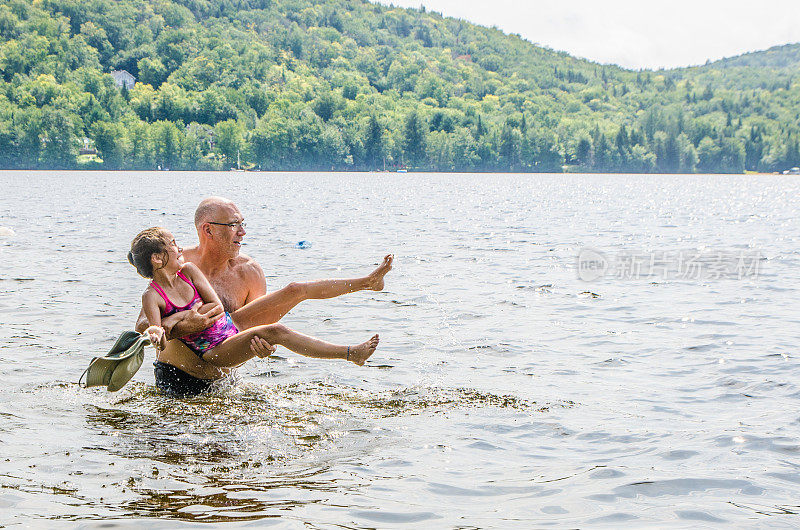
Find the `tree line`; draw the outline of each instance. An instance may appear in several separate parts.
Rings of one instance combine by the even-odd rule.
[[[599,65],[534,45],[518,37],[421,10],[381,6],[361,0],[45,0],[0,0],[0,168],[227,169],[238,164],[268,170],[376,170],[403,167],[432,171],[597,172],[710,172],[777,171],[800,164],[799,132],[800,86],[794,78],[800,54],[794,45],[698,67],[654,72]],[[126,70],[138,78],[132,90],[115,86],[110,70]],[[99,156],[78,156],[85,144]]]

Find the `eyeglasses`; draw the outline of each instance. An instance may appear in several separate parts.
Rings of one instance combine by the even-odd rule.
[[[243,221],[239,222],[224,223],[216,222],[209,222],[209,224],[217,225],[222,226],[226,226],[233,230],[238,230],[238,228],[246,229],[246,223]]]

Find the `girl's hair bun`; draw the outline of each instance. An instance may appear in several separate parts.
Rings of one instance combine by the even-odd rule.
[[[128,260],[136,269],[139,274],[146,278],[152,279],[154,272],[151,257],[154,253],[164,256],[164,267],[168,258],[167,251],[170,242],[166,237],[164,229],[159,227],[153,227],[140,232],[134,239],[131,245],[131,249],[128,254]]]

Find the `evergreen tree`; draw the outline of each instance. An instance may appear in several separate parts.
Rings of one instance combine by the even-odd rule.
[[[364,143],[365,157],[365,163],[368,169],[372,169],[381,168],[385,154],[384,136],[384,131],[375,115],[371,115],[365,133]]]
[[[424,164],[427,146],[427,128],[416,111],[412,111],[407,117],[405,124],[403,142],[404,160],[406,164],[412,167],[418,167]]]
[[[516,171],[519,167],[521,143],[521,136],[519,130],[506,123],[501,133],[499,150],[500,160],[500,168],[504,171]]]

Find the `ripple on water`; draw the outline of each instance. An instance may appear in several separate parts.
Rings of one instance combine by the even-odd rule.
[[[619,486],[613,489],[613,493],[592,495],[587,498],[601,502],[615,502],[619,499],[641,497],[686,496],[695,493],[706,492],[712,490],[725,490],[746,495],[757,496],[763,493],[764,489],[746,480],[736,479],[681,478],[656,481],[645,481]]]
[[[443,518],[442,516],[429,512],[414,512],[402,513],[383,510],[366,511],[362,510],[351,510],[349,513],[353,516],[361,518],[370,521],[387,524],[408,524],[434,520]]]
[[[180,173],[6,173],[1,173],[0,216],[26,227],[23,236],[1,239],[0,370],[1,518],[82,520],[175,526],[181,522],[222,524],[477,527],[685,526],[791,524],[797,508],[798,403],[797,326],[797,180],[774,176],[403,175],[402,187],[391,175],[192,174],[192,187]],[[166,400],[152,391],[152,374],[138,373],[136,381],[116,396],[72,385],[92,354],[131,322],[144,284],[126,263],[124,250],[137,229],[167,222],[187,244],[194,238],[190,213],[203,195],[231,195],[248,217],[247,251],[264,265],[270,288],[305,279],[339,276],[362,270],[386,248],[398,254],[388,291],[301,304],[286,319],[303,332],[351,340],[375,328],[384,339],[370,371],[286,355],[284,361],[247,365],[239,382],[192,400]],[[585,245],[610,253],[691,248],[758,249],[770,256],[757,280],[701,281],[648,278],[640,281],[605,278],[589,284],[575,277],[575,257]],[[302,254],[291,247],[300,239],[316,242]],[[265,183],[273,204],[291,204],[291,209],[264,206]],[[298,200],[306,189],[318,190],[314,200]],[[38,259],[51,268],[31,270]],[[90,229],[100,215],[103,231]],[[57,192],[60,201],[41,200]]]
[[[355,457],[361,459],[388,443],[398,443],[397,437],[373,426],[377,418],[463,409],[503,409],[534,412],[546,410],[549,404],[539,404],[513,396],[494,394],[466,388],[420,387],[376,393],[319,380],[310,382],[270,385],[241,383],[236,386],[221,385],[210,394],[182,400],[166,399],[155,392],[152,386],[139,382],[130,383],[120,394],[108,395],[100,391],[78,391],[73,383],[53,383],[27,389],[30,394],[67,392],[72,400],[84,396],[102,398],[82,404],[90,439],[69,458],[79,458],[88,464],[80,477],[82,484],[112,486],[97,515],[106,518],[115,512],[196,522],[249,521],[280,515],[283,510],[324,502],[326,494],[347,488],[348,474],[331,467]],[[433,512],[415,511],[404,512],[356,510],[367,520],[409,522],[442,518]],[[86,488],[72,488],[61,485],[43,485],[70,504],[87,505]],[[87,463],[104,461],[116,468],[116,480],[110,485],[102,468]],[[476,441],[472,450],[495,451],[499,448],[488,442]],[[150,468],[142,473],[142,462],[149,463]],[[2,482],[8,488],[26,487]],[[69,464],[57,462],[55,470]]]
[[[729,520],[717,517],[705,511],[685,510],[676,510],[675,514],[681,519],[693,521],[700,521],[714,523],[724,523]]]
[[[639,519],[639,517],[633,514],[626,513],[620,512],[610,514],[603,516],[591,519],[589,519],[588,523],[595,524],[624,523],[628,523]]]
[[[696,456],[700,455],[700,453],[696,451],[688,450],[673,450],[660,454],[661,458],[668,460],[687,460]]]

